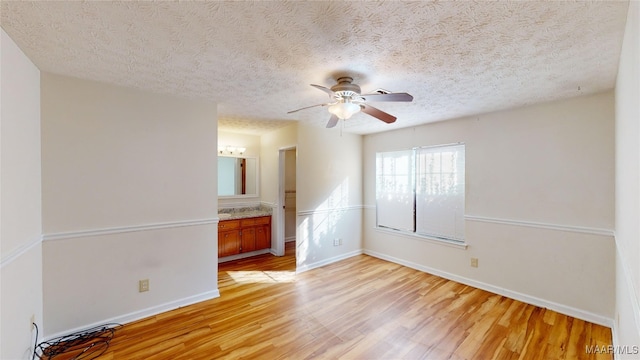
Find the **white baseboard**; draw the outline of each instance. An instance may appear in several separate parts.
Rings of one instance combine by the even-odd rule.
[[[233,255],[227,256],[222,258],[218,258],[218,263],[222,263],[226,262],[245,258],[269,253],[273,253],[271,248],[265,248],[267,249],[263,249],[250,252]]]
[[[125,324],[148,317],[189,305],[208,300],[220,297],[220,291],[217,289],[203,293],[177,300],[154,306],[111,318],[89,324],[79,327],[48,335],[43,340],[45,341],[70,334],[106,324],[112,323]]]
[[[362,248],[361,249],[346,253],[330,258],[326,259],[313,263],[305,265],[298,265],[296,269],[296,273],[301,273],[307,271],[324,266],[330,264],[355,256],[363,254]]]
[[[296,236],[294,235],[295,236],[287,237],[285,238],[285,242],[292,242],[296,241]]]
[[[612,344],[615,348],[618,345],[620,345],[618,334],[617,327],[614,320],[614,326],[611,327],[612,335]],[[620,354],[614,354],[614,360],[618,360],[620,358],[619,355]]]
[[[369,250],[363,250],[365,254],[421,271],[477,288],[536,306],[549,309],[557,312],[597,324],[612,328],[614,324],[613,319],[597,314],[585,311],[572,307],[550,301],[507,289],[460,276],[422,265]]]

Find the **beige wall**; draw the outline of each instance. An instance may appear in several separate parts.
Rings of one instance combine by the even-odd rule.
[[[222,146],[228,146],[245,147],[246,149],[244,155],[249,156],[255,157],[260,155],[260,136],[256,135],[218,131],[218,144]]]
[[[31,327],[32,315],[39,328],[43,327],[42,281],[41,208],[40,101],[40,72],[4,31],[0,29],[0,207],[0,314],[0,359],[30,359],[35,335]]]
[[[45,73],[42,77],[42,183],[44,246],[43,245],[45,334],[49,335],[107,321],[125,322],[192,302],[217,296],[217,189],[217,125],[215,104],[182,99]],[[150,292],[138,293],[139,279],[150,279]]]
[[[614,297],[615,256],[613,242],[614,206],[614,101],[612,91],[602,94],[543,104],[366,136],[364,142],[364,181],[365,201],[364,244],[365,252],[495,292],[610,326],[613,317]],[[375,152],[464,141],[466,148],[466,249],[375,229]],[[479,268],[470,268],[470,257],[479,258]]]
[[[616,315],[614,329],[614,340],[617,345],[640,346],[640,192],[640,35],[640,3],[635,0],[630,3],[616,86],[616,220],[615,228],[617,254],[616,271]],[[620,359],[636,359],[638,354],[619,356]]]
[[[283,128],[263,134],[260,139],[261,143],[260,159],[261,201],[263,205],[272,207],[273,212],[272,221],[272,252],[278,255],[284,255],[284,226],[281,226],[282,215],[279,210],[283,205],[279,195],[279,153],[281,149],[291,148],[296,146],[298,139],[297,135],[298,127],[297,122]]]
[[[261,182],[261,201],[270,204],[279,204],[279,186],[279,153],[280,149],[291,148],[296,146],[298,142],[298,125],[295,123],[285,127],[262,135],[261,138],[261,160],[260,164],[261,172],[260,176]]]
[[[297,167],[297,210],[298,214],[296,239],[298,272],[320,266],[343,258],[361,253],[362,245],[362,137],[354,134],[340,133],[339,129],[321,129],[300,124],[298,128]],[[333,246],[334,239],[341,239],[343,245]]]

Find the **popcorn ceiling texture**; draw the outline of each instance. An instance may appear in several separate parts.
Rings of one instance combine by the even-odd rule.
[[[333,86],[337,75],[348,73],[366,94],[378,88],[413,94],[413,103],[377,103],[373,105],[398,117],[396,124],[388,125],[365,114],[358,114],[332,130],[365,134],[608,90],[614,87],[628,5],[627,1],[585,2],[560,1],[498,2],[283,2],[16,2],[3,0],[1,4],[1,26],[42,71],[111,83],[155,92],[208,100],[219,104],[219,127],[221,131],[261,134],[297,121],[324,127],[329,117],[326,107],[318,107],[288,115],[287,111],[325,102],[328,96],[308,84]]]

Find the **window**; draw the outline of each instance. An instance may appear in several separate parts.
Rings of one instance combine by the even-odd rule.
[[[465,163],[465,144],[415,148],[411,150],[376,153],[376,192],[377,226],[408,232],[433,238],[464,242]]]
[[[414,231],[414,183],[413,150],[402,151],[378,153],[376,157],[376,188],[377,220],[378,226],[400,230]]]

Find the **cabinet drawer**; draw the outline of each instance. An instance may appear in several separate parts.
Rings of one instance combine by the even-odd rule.
[[[240,226],[240,220],[226,220],[224,221],[220,221],[218,225],[218,229],[221,230],[227,230],[238,229]]]
[[[256,225],[265,225],[270,223],[271,217],[269,216],[266,216],[262,217],[256,218]]]
[[[270,222],[270,218],[269,216],[266,216],[262,217],[250,218],[242,219],[241,221],[241,225],[242,227],[258,225],[262,225],[269,224]]]

